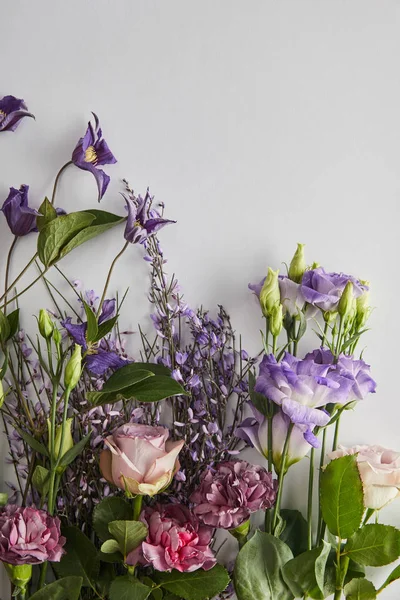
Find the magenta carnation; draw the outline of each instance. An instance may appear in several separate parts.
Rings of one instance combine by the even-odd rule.
[[[47,561],[59,562],[64,552],[62,547],[67,540],[60,534],[60,522],[58,518],[50,516],[47,512],[31,507],[25,508],[14,505],[8,505],[0,509],[0,560],[12,565],[37,564]]]
[[[146,507],[139,518],[148,528],[148,536],[141,546],[130,553],[127,558],[127,564],[134,565],[139,563],[145,566],[152,565],[157,571],[168,571],[175,569],[181,572],[190,572],[202,568],[206,570],[211,569],[217,562],[209,545],[212,537],[212,529],[199,523],[197,519],[185,506],[178,504],[156,505],[152,507]]]
[[[195,505],[194,512],[204,524],[214,527],[226,529],[236,528],[249,519],[251,513],[269,508],[275,503],[277,483],[269,472],[261,466],[252,465],[245,461],[238,460],[219,463],[214,470],[207,470],[201,475],[199,489],[192,494],[190,499]]]

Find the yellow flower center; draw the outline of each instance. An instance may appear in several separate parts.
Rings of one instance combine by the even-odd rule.
[[[91,163],[95,164],[97,161],[97,155],[94,146],[89,146],[85,152],[85,162]]]
[[[6,113],[0,109],[0,118],[2,118],[6,117]]]

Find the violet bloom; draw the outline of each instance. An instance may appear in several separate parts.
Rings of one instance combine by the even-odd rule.
[[[324,311],[335,311],[345,287],[348,282],[352,282],[354,298],[360,297],[369,288],[352,276],[341,273],[328,273],[321,267],[316,269],[309,270],[304,273],[301,285],[301,291],[306,301]]]
[[[28,112],[28,109],[24,101],[11,95],[7,95],[0,99],[0,131],[15,131],[21,121],[25,117],[30,117],[34,118],[34,115]]]
[[[302,293],[300,285],[287,277],[279,274],[278,283],[279,281],[280,299],[284,313],[288,313],[292,316],[296,316],[299,312],[303,310],[305,303],[305,299]],[[256,295],[259,298],[261,290],[265,282],[265,278],[257,284],[249,284],[248,286]],[[312,314],[307,313],[306,317],[311,318]]]
[[[212,529],[199,523],[198,519],[183,505],[176,504],[156,505],[152,507],[146,507],[139,518],[148,528],[148,535],[145,541],[128,555],[126,561],[128,565],[134,565],[138,563],[151,566],[158,571],[170,571],[174,569],[181,572],[190,572],[200,569],[209,570],[217,563],[210,546],[212,535]]]
[[[142,243],[146,241],[148,237],[158,232],[163,227],[168,224],[177,222],[171,220],[163,219],[158,211],[151,207],[152,199],[148,189],[144,198],[139,195],[137,198],[132,194],[127,195],[123,194],[126,204],[128,212],[128,217],[124,235],[125,239],[132,243]]]
[[[32,565],[42,563],[46,561],[59,562],[64,552],[63,547],[66,541],[60,532],[60,522],[58,518],[50,516],[47,512],[31,507],[24,508],[13,505],[8,505],[0,509],[0,560],[12,565],[19,565],[28,564]]]
[[[272,507],[276,497],[277,482],[263,467],[251,464],[245,461],[239,460],[237,461],[229,461],[217,464],[215,468],[204,471],[200,478],[200,484],[197,490],[191,495],[190,499],[195,505],[193,512],[204,524],[213,527],[227,529],[233,529],[238,527],[249,519],[251,514],[259,510],[264,510]]]
[[[10,188],[10,192],[1,209],[5,216],[11,232],[16,236],[23,236],[28,234],[36,229],[36,218],[39,213],[28,206],[28,195],[29,185],[22,185],[19,190],[13,187]]]
[[[89,371],[95,375],[100,376],[104,375],[108,369],[117,369],[127,364],[125,360],[119,356],[116,352],[99,347],[97,343],[88,344],[86,337],[87,326],[86,322],[73,325],[71,317],[68,317],[61,323],[75,343],[81,346],[85,354],[84,359],[85,364]],[[110,319],[115,311],[115,300],[104,300],[101,314],[97,322],[100,324]]]
[[[104,171],[98,168],[99,165],[113,164],[118,162],[110,150],[106,142],[102,137],[102,131],[99,125],[99,120],[96,114],[92,113],[95,120],[95,127],[89,122],[85,136],[79,140],[72,154],[72,162],[81,169],[89,171],[94,175],[98,188],[100,201],[107,189],[110,178]]]
[[[318,364],[311,355],[301,360],[286,352],[282,360],[279,364],[273,355],[264,356],[260,366],[260,373],[255,385],[255,391],[260,393],[280,406],[284,414],[288,416],[294,425],[306,426],[304,437],[311,445],[318,447],[318,441],[313,433],[314,426],[326,426],[331,416],[325,411],[320,409],[330,403],[339,404],[345,403],[353,383],[349,378],[337,376],[332,377],[330,364]]]

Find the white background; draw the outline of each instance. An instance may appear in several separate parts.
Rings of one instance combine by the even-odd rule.
[[[400,181],[400,4],[394,0],[202,0],[139,1],[135,0],[2,1],[0,27],[0,96],[10,94],[25,98],[37,121],[25,120],[16,133],[0,135],[0,202],[10,187],[29,183],[31,204],[36,207],[50,190],[55,173],[70,157],[74,145],[84,131],[92,109],[100,116],[106,138],[119,163],[107,169],[113,180],[102,207],[124,214],[119,179],[126,177],[138,193],[150,186],[157,199],[166,202],[168,216],[180,222],[161,233],[170,269],[177,274],[190,304],[211,307],[223,302],[250,352],[258,351],[261,317],[246,284],[261,278],[269,264],[275,268],[290,259],[298,240],[307,244],[308,262],[318,261],[328,269],[346,271],[372,281],[373,316],[365,355],[379,384],[378,392],[345,417],[341,439],[342,443],[379,443],[399,450],[400,403],[398,387],[399,305],[399,266],[398,241]],[[101,288],[107,265],[122,245],[122,232],[113,232],[68,257],[62,266],[69,277],[82,279],[88,287]],[[123,316],[123,328],[136,330],[137,321],[147,321],[146,267],[136,246],[118,263],[113,290],[130,286],[129,304]],[[69,210],[96,206],[96,185],[90,174],[71,168],[63,177],[57,203]],[[307,461],[294,469],[285,505],[304,507]],[[23,301],[26,328],[33,328],[32,314],[50,302],[40,285]],[[15,275],[33,252],[35,235],[21,242],[12,270]],[[11,238],[3,218],[0,224],[0,260],[3,264]],[[393,504],[381,518],[400,527],[399,504]],[[381,598],[399,598],[400,584],[394,584]],[[0,449],[6,454],[5,440]]]

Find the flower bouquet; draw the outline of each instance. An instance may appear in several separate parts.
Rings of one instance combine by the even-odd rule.
[[[0,406],[9,453],[5,461],[15,468],[15,478],[0,495],[0,558],[10,579],[12,597],[35,600],[200,600],[236,597],[240,600],[274,600],[339,598],[373,600],[400,576],[400,566],[378,585],[367,577],[364,568],[388,565],[400,557],[400,530],[381,522],[381,510],[400,494],[400,454],[378,446],[345,448],[339,445],[339,421],[377,387],[358,349],[370,312],[368,283],[342,273],[329,273],[317,264],[306,264],[303,245],[299,244],[285,276],[271,269],[259,284],[249,286],[257,296],[265,322],[258,356],[248,356],[222,305],[214,315],[203,308],[194,310],[184,302],[177,279],[168,275],[158,231],[176,221],[164,217],[164,204],[155,202],[148,189],[144,197],[136,194],[125,180],[122,196],[128,212],[120,215],[90,207],[76,213],[56,207],[58,181],[67,168],[77,167],[93,174],[101,200],[111,179],[100,167],[117,162],[102,135],[97,115],[56,177],[52,195],[36,208],[30,206],[27,184],[11,190],[1,209],[12,233],[0,303]],[[141,347],[134,356],[126,343],[131,332],[125,330],[118,316],[129,295],[113,290],[112,273],[117,260],[134,245],[134,255],[146,261],[149,269],[149,298],[153,333],[138,325]],[[99,295],[63,273],[61,260],[72,251],[112,229],[123,245],[106,271],[104,288]],[[282,507],[284,484],[292,466],[307,456],[309,467],[307,514]],[[23,101],[8,95],[0,101],[0,132],[15,131],[25,117],[32,117]],[[37,314],[36,334],[19,307],[19,298],[34,285],[44,287],[50,307]],[[13,274],[12,259],[23,237],[37,234],[37,251],[19,275]],[[250,446],[259,452],[255,465],[240,458],[241,451]],[[224,559],[220,549],[229,538],[233,554]],[[68,295],[52,279],[57,276],[67,283]],[[20,290],[21,275],[30,276],[30,283]],[[313,340],[314,351],[302,351]]]

